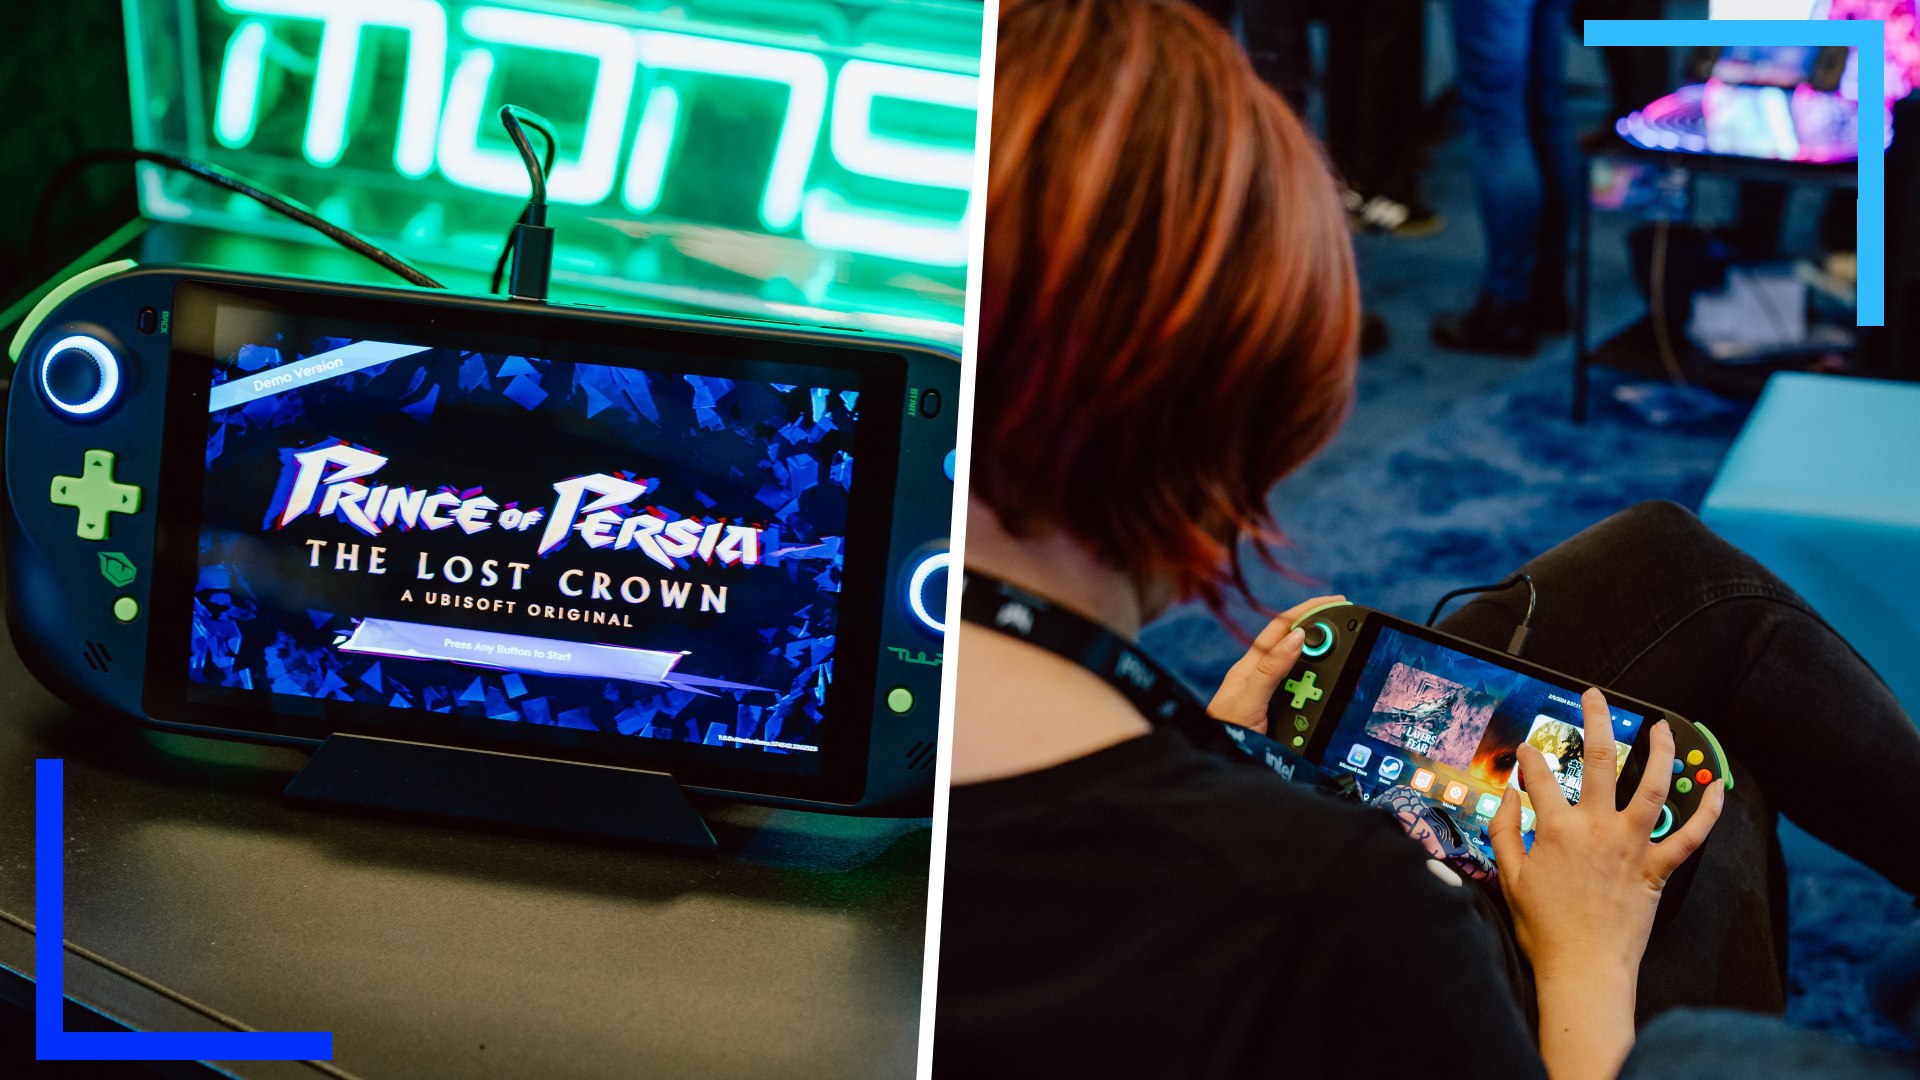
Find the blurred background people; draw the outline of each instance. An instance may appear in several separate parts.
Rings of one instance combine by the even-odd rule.
[[[1440,316],[1432,325],[1432,340],[1445,348],[1519,356],[1534,353],[1539,338],[1566,332],[1570,319],[1567,292],[1568,236],[1580,168],[1567,108],[1567,41],[1570,0],[1448,0],[1462,114],[1474,152],[1474,184],[1486,246],[1484,277],[1478,296],[1467,310]]]
[[[1238,36],[1256,71],[1302,118],[1312,116],[1316,95],[1324,123],[1323,140],[1344,187],[1343,200],[1354,229],[1403,236],[1430,236],[1444,227],[1444,220],[1426,203],[1421,182],[1428,132],[1424,95],[1427,6],[1420,0],[1193,0]],[[1308,29],[1317,21],[1326,31],[1324,65],[1316,65]]]

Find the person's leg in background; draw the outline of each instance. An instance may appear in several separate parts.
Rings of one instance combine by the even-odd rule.
[[[1650,502],[1615,515],[1528,563],[1539,599],[1525,659],[1644,700],[1711,727],[1727,749],[1735,779],[1725,816],[1703,851],[1691,892],[1672,921],[1656,929],[1642,969],[1641,1018],[1677,1005],[1721,1005],[1777,1011],[1783,1002],[1784,906],[1771,813],[1776,808],[1812,834],[1866,864],[1909,893],[1920,893],[1920,845],[1915,845],[1905,796],[1920,767],[1920,734],[1897,700],[1854,650],[1778,578],[1674,504]],[[1525,610],[1524,589],[1471,601],[1441,623],[1447,631],[1500,648]]]
[[[1539,239],[1542,180],[1529,129],[1529,53],[1532,47],[1537,0],[1450,0],[1448,7],[1463,116],[1473,149],[1476,198],[1488,254],[1483,290],[1470,310],[1437,318],[1432,329],[1433,339],[1444,347],[1509,354],[1531,353],[1536,341],[1526,313]]]
[[[1567,285],[1570,228],[1581,189],[1579,170],[1583,167],[1573,135],[1567,100],[1568,21],[1572,0],[1537,0],[1529,59],[1528,100],[1528,130],[1541,178],[1541,199],[1535,263],[1529,284],[1528,315],[1535,333],[1549,336],[1565,333],[1570,325]]]
[[[1309,94],[1314,72],[1308,38],[1308,0],[1242,0],[1236,5],[1229,1],[1226,6],[1238,8],[1240,36],[1257,75],[1282,95],[1297,114],[1304,118],[1308,115]],[[1232,28],[1231,19],[1223,21]]]
[[[1192,5],[1200,9],[1227,28],[1232,30],[1234,11],[1237,5],[1236,0],[1188,0]]]
[[[1425,236],[1440,231],[1445,222],[1424,202],[1420,174],[1425,158],[1426,134],[1423,123],[1426,5],[1420,0],[1319,0],[1316,6],[1327,25],[1328,54],[1324,79],[1328,150],[1349,188],[1348,210],[1357,228],[1400,236]]]
[[[1308,22],[1317,14],[1325,14],[1314,0],[1215,0],[1207,9],[1228,8],[1226,16],[1216,15],[1224,24],[1237,30],[1257,74],[1274,88],[1303,119],[1309,117],[1309,99],[1315,76],[1308,36]],[[1360,345],[1362,354],[1371,354],[1385,347],[1391,335],[1383,319],[1373,312],[1363,312]],[[1323,83],[1322,94],[1330,118],[1337,107],[1331,87]],[[1346,168],[1328,135],[1329,148],[1338,169]]]
[[[1608,75],[1609,107],[1599,124],[1576,141],[1586,149],[1595,150],[1620,141],[1614,126],[1618,119],[1645,106],[1675,87],[1670,73],[1668,49],[1658,47],[1636,46],[1603,49],[1601,58]],[[1652,20],[1665,18],[1665,0],[1575,0],[1571,13],[1572,31],[1575,37],[1582,37],[1584,23],[1589,20],[1612,19]]]

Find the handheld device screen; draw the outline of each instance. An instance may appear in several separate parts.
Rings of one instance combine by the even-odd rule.
[[[1349,771],[1369,799],[1389,786],[1403,785],[1460,816],[1484,824],[1496,813],[1505,789],[1515,779],[1518,746],[1529,742],[1544,754],[1569,802],[1580,799],[1585,740],[1579,690],[1551,683],[1405,630],[1371,621],[1355,646],[1366,658],[1319,758],[1324,767]],[[1649,718],[1639,713],[1615,707],[1611,709],[1619,766]],[[1530,832],[1534,815],[1523,802],[1523,827]]]
[[[187,702],[482,733],[535,728],[576,746],[630,745],[643,754],[801,778],[820,776],[830,755],[860,741],[838,714],[864,718],[870,687],[835,684],[848,627],[869,597],[850,598],[850,561],[884,559],[885,515],[859,506],[891,486],[891,437],[868,417],[871,374],[845,365],[789,363],[549,342],[535,349],[475,332],[360,323],[225,301],[216,306],[203,402],[204,474],[185,661]]]

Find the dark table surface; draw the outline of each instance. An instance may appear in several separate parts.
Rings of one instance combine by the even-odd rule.
[[[282,802],[278,791],[304,759],[299,752],[142,731],[66,708],[31,681],[8,645],[0,648],[0,967],[0,979],[33,974],[32,790],[35,757],[66,758],[68,995],[140,1029],[217,1030],[213,1012],[262,1030],[331,1030],[337,1070],[355,1076],[906,1076],[914,1066],[929,849],[927,822],[842,818],[731,805],[710,810],[723,853],[709,858],[299,809]],[[318,1075],[312,1066],[238,1066],[246,1076]]]
[[[305,759],[303,752],[152,732],[67,707],[36,684],[0,631],[0,995],[21,999],[33,973],[33,760],[65,758],[67,995],[140,1030],[223,1030],[219,1017],[260,1030],[333,1032],[333,1062],[224,1065],[246,1077],[909,1076],[915,1064],[930,839],[927,820],[857,819],[705,802],[721,853],[701,856],[295,808],[279,792]]]

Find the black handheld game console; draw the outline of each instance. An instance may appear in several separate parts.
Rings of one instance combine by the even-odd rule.
[[[688,788],[771,804],[860,813],[926,814],[931,805],[956,428],[958,358],[933,348],[858,334],[733,320],[659,316],[124,262],[68,280],[35,309],[16,338],[6,437],[8,615],[15,645],[34,675],[69,702],[175,731],[305,745],[351,733],[667,771]]]
[[[1580,696],[1587,684],[1551,670],[1361,606],[1335,602],[1308,611],[1294,624],[1305,632],[1301,658],[1268,705],[1269,734],[1324,770],[1350,774],[1365,799],[1395,785],[1408,787],[1464,825],[1485,828],[1516,771],[1518,746],[1530,742],[1545,754],[1568,801],[1579,801],[1585,739]],[[1624,747],[1616,796],[1623,808],[1644,774],[1650,741],[1639,736],[1662,718],[1670,724],[1675,743],[1672,785],[1652,839],[1666,838],[1693,814],[1710,783],[1734,781],[1717,738],[1703,725],[1613,691],[1607,691],[1616,741]],[[1534,818],[1530,803],[1523,801],[1522,826],[1530,844]]]

